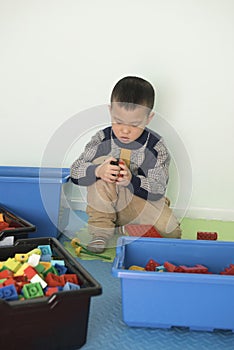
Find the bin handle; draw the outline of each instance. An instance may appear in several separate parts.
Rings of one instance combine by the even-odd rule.
[[[112,270],[112,274],[116,277],[118,276],[118,271],[116,271],[123,268],[123,266],[125,255],[125,245],[121,245],[123,246],[117,246],[116,251],[116,256],[113,262]]]

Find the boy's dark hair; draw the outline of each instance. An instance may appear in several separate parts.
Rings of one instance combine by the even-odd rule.
[[[153,109],[154,103],[155,94],[153,86],[147,81],[141,78],[133,76],[127,76],[118,81],[114,87],[111,96],[111,102],[117,102],[123,107],[127,109],[135,109],[136,105],[140,105],[145,106],[151,110]]]

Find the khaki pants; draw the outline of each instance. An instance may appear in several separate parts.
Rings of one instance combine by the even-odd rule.
[[[177,238],[181,238],[181,230],[178,222],[172,211],[169,207],[169,202],[167,198],[163,197],[157,201],[147,201],[139,197],[132,194],[128,188],[111,183],[108,183],[102,180],[97,180],[95,183],[87,188],[87,213],[89,216],[88,222],[89,232],[95,237],[107,239],[111,238],[116,230],[127,224],[153,224],[163,237]]]

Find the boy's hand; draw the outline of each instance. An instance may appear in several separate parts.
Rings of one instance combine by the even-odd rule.
[[[126,186],[129,184],[132,178],[132,175],[130,169],[129,169],[124,161],[120,159],[119,161],[119,165],[120,169],[119,175],[116,181],[117,185]]]
[[[111,161],[115,161],[117,160],[113,157],[109,157],[101,164],[95,169],[95,173],[96,177],[100,178],[105,181],[111,183],[115,183],[117,179],[121,169],[120,170],[120,166],[111,164]]]

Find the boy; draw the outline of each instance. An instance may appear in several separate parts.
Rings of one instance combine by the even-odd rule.
[[[129,76],[122,79],[115,85],[111,95],[110,111],[112,126],[99,131],[92,138],[81,155],[71,166],[71,179],[73,183],[83,186],[87,186],[87,200],[88,228],[93,238],[88,245],[88,249],[97,253],[103,252],[107,246],[107,243],[117,229],[121,232],[122,225],[130,224],[153,224],[163,237],[181,238],[181,232],[179,224],[169,207],[169,202],[165,197],[168,180],[168,170],[170,159],[167,149],[162,138],[156,133],[146,127],[154,116],[153,110],[155,93],[151,84],[142,78]]]

